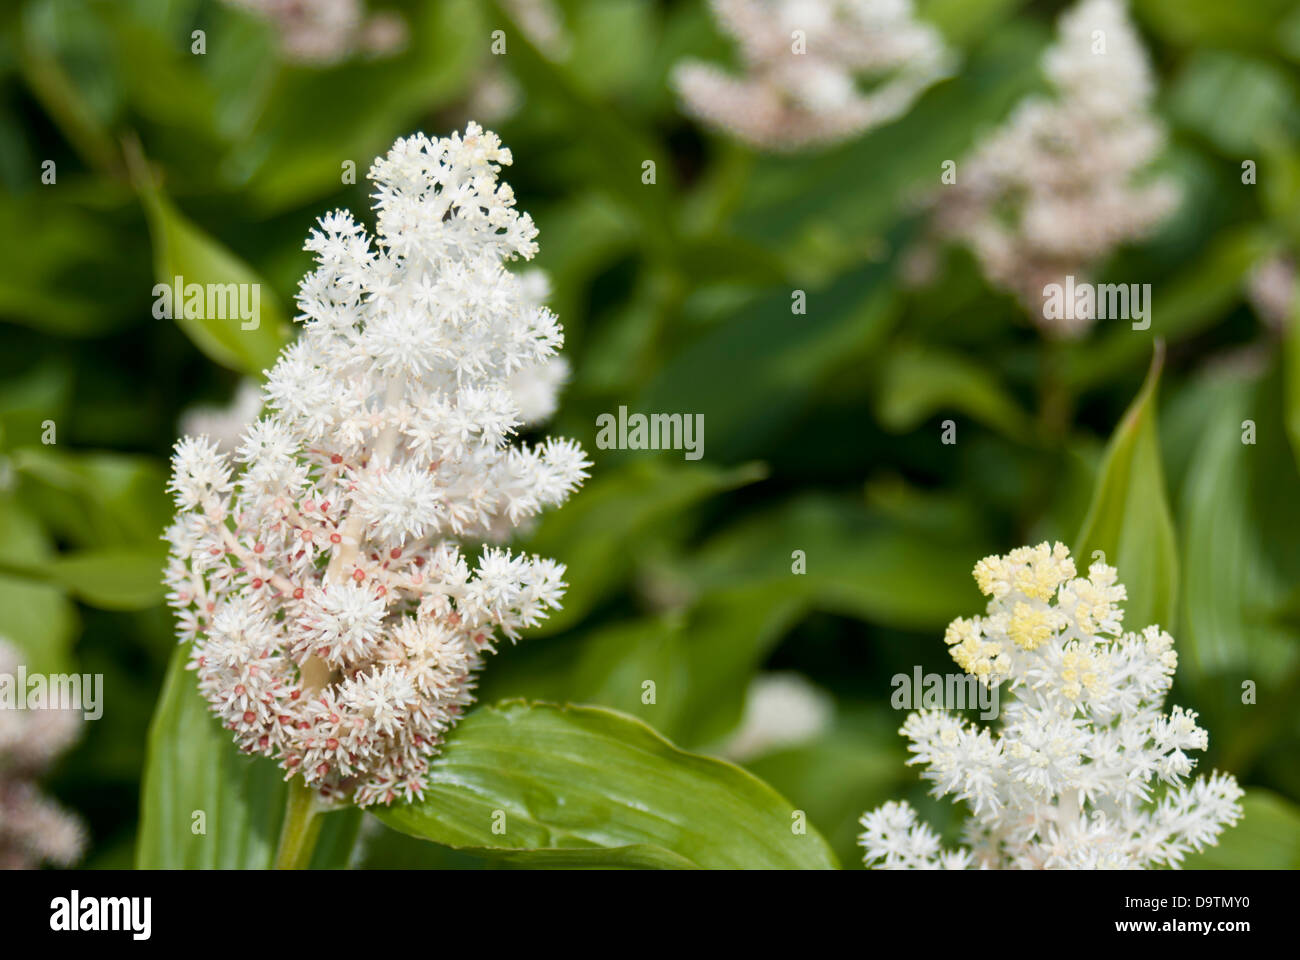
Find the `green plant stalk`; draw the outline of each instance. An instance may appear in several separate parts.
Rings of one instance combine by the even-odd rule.
[[[299,776],[291,780],[274,868],[283,870],[306,869],[309,865],[319,837],[322,821],[320,816],[321,812],[314,790],[303,782]]]
[[[316,792],[299,777],[293,777],[290,781],[285,814],[274,865],[275,869],[306,869],[309,865],[318,840],[321,826],[321,809]],[[322,689],[332,680],[330,668],[316,656],[309,656],[302,666],[302,677],[305,691],[313,693]]]
[[[77,88],[55,56],[42,48],[28,36],[21,45],[20,66],[23,78],[31,92],[44,108],[55,125],[87,165],[109,177],[120,179],[124,176],[123,163],[112,138],[86,106]]]

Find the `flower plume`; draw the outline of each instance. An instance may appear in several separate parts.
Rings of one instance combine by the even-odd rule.
[[[1192,712],[1176,706],[1166,714],[1163,707],[1177,663],[1172,637],[1155,625],[1127,634],[1121,628],[1126,591],[1114,568],[1098,561],[1080,578],[1067,548],[1045,543],[979,561],[974,574],[981,591],[990,598],[986,616],[953,620],[945,636],[952,658],[985,684],[1004,684],[1000,730],[981,728],[944,711],[924,710],[910,714],[900,731],[910,742],[911,764],[923,765],[934,795],[964,801],[972,813],[965,823],[966,847],[947,851],[907,803],[890,802],[863,816],[860,840],[868,865],[897,869],[1023,868],[1070,869],[1177,867],[1187,853],[1215,843],[1220,832],[1240,818],[1242,791],[1231,776],[1219,773],[1187,782],[1196,762],[1188,752],[1207,749],[1208,735]]]
[[[950,57],[936,29],[914,20],[910,0],[713,0],[711,8],[722,29],[735,38],[740,48],[745,72],[737,77],[712,64],[689,60],[676,65],[672,79],[688,111],[703,121],[759,148],[785,152],[846,140],[891,121],[907,111],[918,96],[948,73]],[[865,92],[858,88],[861,77],[875,78],[877,85]]]
[[[171,485],[179,512],[167,535],[172,549],[165,582],[202,691],[243,750],[278,757],[287,777],[300,776],[327,798],[350,798],[363,807],[422,794],[429,759],[472,698],[475,674],[499,637],[515,639],[561,603],[564,566],[487,544],[548,507],[561,505],[588,474],[584,452],[573,441],[549,439],[532,446],[511,442],[524,419],[510,381],[517,374],[551,362],[563,342],[559,322],[503,264],[536,253],[536,228],[497,173],[513,159],[494,134],[470,123],[463,136],[402,138],[369,169],[378,221],[373,237],[344,210],[323,216],[305,244],[318,265],[299,285],[301,336],[282,353],[265,386],[266,414],[248,427],[232,463],[206,438],[184,438],[176,444]]]
[[[1029,98],[958,167],[957,182],[938,191],[937,232],[969,245],[991,283],[1015,295],[1050,335],[1080,336],[1095,321],[1094,311],[1081,310],[1066,321],[1044,319],[1043,288],[1073,275],[1088,276],[1120,245],[1146,237],[1176,207],[1180,194],[1171,179],[1149,175],[1149,167],[1164,144],[1164,128],[1152,112],[1154,88],[1148,56],[1120,0],[1081,0],[1060,17],[1057,43],[1045,54],[1043,66],[1056,95]]]

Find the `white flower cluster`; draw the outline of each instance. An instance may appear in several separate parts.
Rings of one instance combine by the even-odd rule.
[[[45,863],[67,866],[79,859],[86,845],[85,828],[77,818],[40,793],[34,782],[59,754],[65,751],[79,736],[82,720],[79,711],[67,709],[0,709],[0,869],[34,869]],[[19,651],[4,638],[0,638],[0,673],[13,678],[20,664]]]
[[[1185,783],[1196,762],[1187,751],[1206,749],[1208,734],[1196,724],[1196,714],[1178,707],[1162,712],[1177,662],[1171,636],[1153,625],[1136,634],[1121,631],[1125,590],[1112,566],[1094,562],[1086,578],[1078,576],[1067,548],[1045,543],[982,560],[974,570],[980,589],[991,598],[986,616],[952,621],[945,637],[955,662],[987,684],[1009,683],[1001,698],[1001,727],[996,733],[939,710],[912,713],[899,731],[911,741],[912,764],[924,764],[935,796],[949,795],[966,803],[971,813],[964,826],[967,848],[947,852],[906,803],[889,803],[861,818],[866,863],[886,868],[1060,868],[1073,869],[1176,867],[1187,853],[1216,843],[1219,832],[1239,819],[1241,790],[1231,776],[1219,773]]]
[[[768,672],[758,674],[751,683],[746,695],[744,712],[739,726],[719,752],[726,756],[742,762],[772,751],[790,747],[813,740],[827,731],[833,719],[834,705],[832,697],[801,674],[790,672]]]
[[[1021,103],[1004,126],[991,134],[957,170],[957,183],[939,189],[935,223],[940,234],[960,240],[971,248],[990,282],[1016,295],[1036,321],[1052,334],[1077,337],[1092,325],[1095,311],[1070,311],[1068,320],[1044,319],[1043,290],[1050,283],[1063,283],[1067,274],[1082,279],[1119,245],[1144,237],[1178,204],[1178,189],[1166,178],[1139,178],[1164,145],[1164,129],[1151,112],[1154,87],[1147,56],[1125,10],[1123,0],[1081,0],[1060,17],[1058,43],[1045,54],[1044,69],[1056,92],[1055,98],[1031,97]]]
[[[711,6],[720,26],[740,44],[745,74],[739,78],[711,64],[688,60],[676,66],[672,79],[688,111],[702,121],[760,148],[784,152],[845,140],[890,121],[907,111],[919,95],[949,72],[950,57],[936,29],[913,20],[911,0],[712,0]],[[867,76],[878,82],[864,93],[859,81]]]
[[[262,390],[256,379],[246,378],[240,381],[227,405],[199,404],[184,410],[179,423],[180,435],[205,436],[223,453],[234,453],[238,448],[248,427],[259,417],[262,407]],[[531,428],[543,424],[553,416],[558,407],[560,391],[567,381],[570,372],[567,361],[561,355],[552,355],[541,361],[516,370],[506,382],[517,406],[522,427]],[[550,295],[550,281],[545,271],[533,268],[519,273],[520,293],[526,307],[541,309]]]
[[[279,757],[288,777],[299,774],[325,797],[350,797],[362,807],[422,793],[429,758],[471,699],[474,675],[500,633],[513,640],[560,604],[563,566],[486,545],[471,564],[459,543],[479,543],[568,498],[591,466],[576,443],[551,438],[533,447],[509,442],[522,417],[508,383],[517,372],[546,362],[563,343],[556,316],[527,299],[524,285],[502,262],[536,253],[535,228],[497,172],[512,159],[495,135],[471,123],[462,137],[401,139],[370,168],[378,215],[373,239],[344,211],[324,216],[306,244],[319,264],[299,285],[302,335],[282,353],[264,390],[270,413],[249,428],[236,455],[239,475],[207,439],[184,438],[177,444],[171,485],[180,513],[167,534],[172,549],[166,580],[202,691],[243,750]]]
[[[379,56],[396,53],[405,43],[407,35],[406,22],[398,15],[389,11],[366,17],[363,0],[230,0],[226,0],[227,4],[247,10],[270,21],[278,31],[282,52],[288,60],[311,65],[328,65],[341,61],[359,50]]]

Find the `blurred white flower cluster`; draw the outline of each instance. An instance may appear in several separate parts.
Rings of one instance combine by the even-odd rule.
[[[971,813],[964,826],[965,849],[947,850],[907,804],[891,802],[863,816],[860,840],[868,865],[896,869],[959,869],[966,868],[1071,869],[1176,867],[1187,853],[1216,843],[1219,832],[1239,819],[1241,790],[1229,774],[1186,781],[1196,762],[1186,751],[1206,749],[1208,734],[1196,724],[1196,714],[1178,707],[1162,712],[1177,662],[1171,636],[1153,625],[1136,634],[1121,632],[1125,590],[1114,568],[1098,561],[1080,578],[1064,545],[1043,544],[984,559],[974,569],[980,590],[991,598],[986,616],[952,621],[945,637],[955,662],[987,684],[1009,683],[1002,697],[1001,728],[996,733],[942,711],[924,710],[909,715],[900,732],[910,740],[911,763],[923,764],[934,795],[965,801]]]
[[[759,673],[750,684],[740,725],[719,751],[729,758],[743,762],[769,752],[805,743],[824,734],[830,726],[834,715],[833,697],[801,674],[790,672]]]
[[[166,580],[202,691],[243,750],[279,757],[288,777],[299,774],[325,797],[350,797],[363,806],[421,794],[430,757],[472,697],[473,677],[500,634],[513,640],[560,604],[563,566],[550,560],[483,545],[476,561],[467,560],[459,546],[497,538],[546,507],[562,504],[587,475],[585,453],[572,441],[549,439],[533,447],[509,442],[523,418],[508,382],[520,372],[547,363],[563,342],[556,316],[529,299],[524,285],[502,262],[536,253],[536,229],[497,172],[512,159],[495,135],[471,123],[463,136],[400,139],[368,172],[376,187],[377,229],[373,239],[344,211],[324,216],[306,244],[319,264],[299,285],[302,335],[281,354],[264,391],[270,413],[249,428],[237,453],[239,474],[207,438],[185,438],[176,445],[171,486],[180,512],[167,534],[172,550]]]
[[[278,32],[281,49],[286,59],[300,63],[321,66],[334,64],[359,51],[380,56],[396,53],[404,46],[407,36],[406,23],[398,14],[384,11],[367,17],[363,0],[224,0],[229,4],[249,11],[270,21]]]
[[[948,73],[951,59],[937,30],[913,19],[911,0],[710,0],[718,24],[739,43],[745,73],[739,78],[712,64],[684,60],[674,70],[673,81],[688,111],[704,122],[765,150],[788,151],[846,140],[904,114],[923,91]]]
[[[1081,0],[1060,17],[1057,43],[1045,54],[1043,67],[1054,89],[1055,97],[1031,97],[1021,103],[1004,126],[993,133],[957,169],[957,183],[938,190],[935,224],[939,233],[968,244],[991,282],[1015,295],[1047,333],[1077,337],[1093,324],[1096,310],[1071,311],[1065,320],[1046,320],[1043,308],[1044,287],[1072,275],[1082,280],[1121,244],[1145,237],[1177,204],[1180,192],[1168,178],[1140,176],[1164,145],[1164,126],[1151,114],[1154,86],[1148,58],[1120,0]]]
[[[68,709],[12,709],[0,707],[0,869],[34,869],[46,863],[65,866],[79,859],[86,845],[85,829],[78,819],[40,793],[34,782],[80,734],[82,719],[80,711]],[[20,653],[6,640],[0,637],[0,673],[9,676],[11,683],[19,667]]]

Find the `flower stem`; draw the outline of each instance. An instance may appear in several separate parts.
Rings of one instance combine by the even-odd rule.
[[[290,783],[285,815],[274,865],[275,869],[305,869],[309,864],[319,836],[321,824],[319,808],[314,790],[295,776]]]

